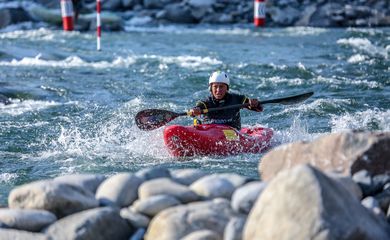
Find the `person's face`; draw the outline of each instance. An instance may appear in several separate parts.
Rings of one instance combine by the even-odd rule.
[[[228,86],[226,84],[222,83],[212,83],[211,88],[212,93],[214,97],[218,100],[224,99],[223,98],[228,90]]]

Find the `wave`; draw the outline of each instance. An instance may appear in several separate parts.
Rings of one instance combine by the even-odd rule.
[[[18,174],[12,173],[0,173],[0,183],[5,184],[12,182],[12,181],[17,179],[18,178]]]
[[[337,40],[337,44],[348,46],[349,46],[355,49],[362,51],[367,54],[374,57],[376,56],[380,56],[386,59],[388,58],[388,52],[387,47],[382,47],[374,45],[369,39],[365,38],[358,38],[354,37],[352,38],[344,38]]]
[[[14,116],[21,115],[28,112],[39,111],[56,106],[60,106],[65,104],[53,101],[30,100],[11,99],[12,104],[6,105],[0,104],[0,113],[2,114],[6,114]],[[67,102],[69,103],[64,103],[67,104],[77,104],[77,102]]]
[[[167,64],[176,64],[184,68],[207,68],[211,65],[219,65],[223,63],[215,58],[208,57],[194,56],[183,55],[185,56],[169,56],[147,55],[137,56],[117,57],[110,61],[106,61],[88,62],[84,60],[78,56],[70,56],[63,60],[49,60],[41,59],[41,54],[39,54],[33,58],[29,57],[25,57],[21,60],[3,61],[0,62],[0,66],[30,66],[49,67],[72,68],[81,68],[88,67],[100,69],[111,68],[126,68],[140,60],[156,60],[164,64],[159,67],[162,68],[167,68]]]
[[[390,110],[383,111],[379,109],[375,108],[376,109],[370,109],[353,113],[348,113],[341,115],[333,115],[330,122],[332,126],[332,132],[338,132],[350,130],[373,130],[390,131]]]

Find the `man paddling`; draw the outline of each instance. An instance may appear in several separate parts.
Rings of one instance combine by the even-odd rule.
[[[250,99],[244,95],[237,94],[229,92],[230,81],[228,76],[225,72],[217,71],[212,73],[209,79],[209,84],[210,96],[206,99],[198,102],[194,108],[189,111],[190,115],[194,117],[202,114],[202,110],[212,108],[223,107],[232,105],[249,103],[247,109],[259,112],[263,110],[263,109],[260,103],[257,99]],[[234,108],[232,109],[227,109],[213,112],[209,112],[205,114],[203,119],[205,123],[221,124],[228,125],[234,128],[239,129],[241,128],[240,108]]]

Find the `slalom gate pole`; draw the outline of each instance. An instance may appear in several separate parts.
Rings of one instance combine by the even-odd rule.
[[[73,4],[71,0],[61,0],[61,11],[63,26],[63,30],[66,31],[73,31],[74,27],[74,19]]]
[[[254,25],[257,27],[266,25],[265,24],[265,0],[254,0]]]
[[[97,0],[96,2],[97,18],[97,50],[100,51],[101,49],[101,18],[100,14],[101,12],[101,0]]]

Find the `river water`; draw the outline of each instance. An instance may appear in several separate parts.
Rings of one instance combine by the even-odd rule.
[[[261,100],[288,96],[309,91],[316,92],[311,98],[300,104],[285,106],[277,104],[265,105],[262,113],[242,111],[242,126],[263,125],[274,129],[273,147],[286,143],[303,140],[312,140],[322,135],[354,129],[377,131],[390,131],[390,29],[330,29],[299,27],[292,28],[254,29],[249,26],[233,27],[188,27],[169,26],[154,28],[129,28],[119,33],[102,33],[102,51],[96,51],[95,33],[70,33],[42,28],[33,30],[9,30],[0,32],[0,93],[10,98],[14,103],[10,105],[0,104],[0,204],[5,205],[8,194],[13,187],[28,182],[73,173],[97,173],[109,175],[125,171],[133,172],[146,167],[161,166],[172,168],[198,168],[210,172],[234,172],[256,178],[258,162],[263,154],[252,154],[224,157],[197,157],[183,161],[172,158],[164,147],[162,136],[163,128],[148,132],[141,131],[135,126],[134,117],[137,112],[146,108],[158,108],[181,112],[193,106],[197,100],[208,96],[207,82],[209,74],[215,70],[225,70],[230,74],[232,90]],[[192,118],[180,117],[169,124],[192,124]]]

